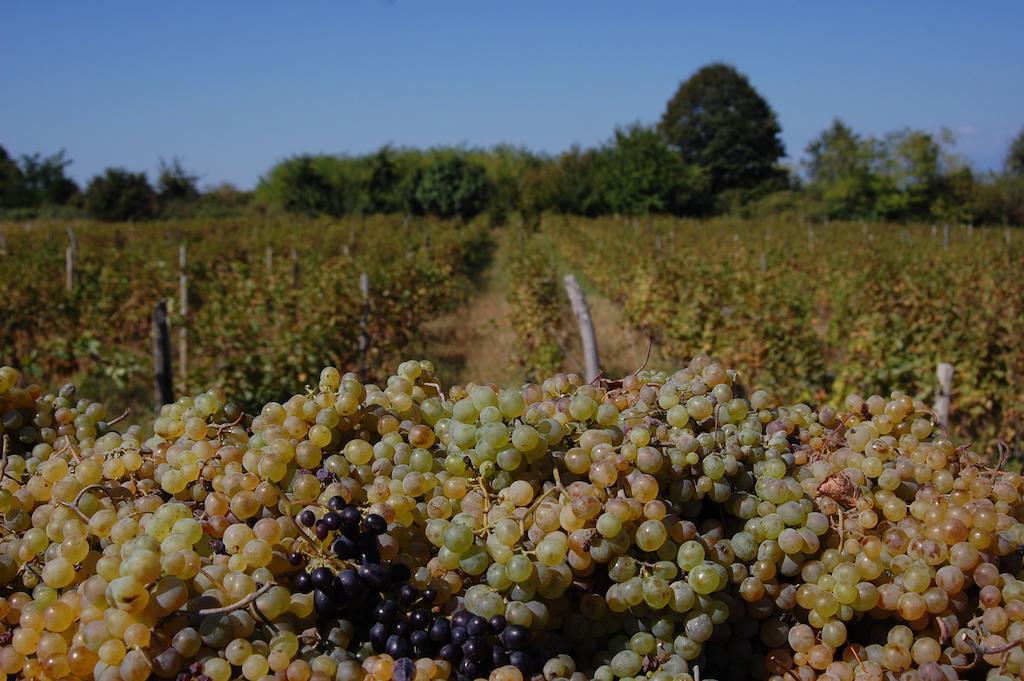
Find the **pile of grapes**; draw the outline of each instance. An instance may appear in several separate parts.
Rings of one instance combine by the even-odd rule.
[[[1015,679],[1024,671],[1023,478],[948,440],[921,403],[904,394],[846,398],[844,408],[775,405],[765,392],[745,392],[735,374],[704,355],[673,374],[644,371],[617,381],[560,374],[516,390],[471,384],[442,390],[428,361],[405,361],[382,388],[327,367],[314,388],[248,416],[217,390],[165,405],[148,430],[113,419],[102,404],[79,398],[70,384],[49,395],[8,367],[0,369],[0,432],[4,444],[0,493],[0,673],[27,679],[278,681],[477,679],[764,679],[797,681]]]

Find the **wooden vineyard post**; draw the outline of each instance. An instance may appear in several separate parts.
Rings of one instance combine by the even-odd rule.
[[[72,256],[77,259],[79,252],[79,246],[76,234],[74,230],[71,226],[68,226],[66,231],[68,236],[69,246],[72,252]]]
[[[362,309],[360,319],[360,331],[358,339],[358,344],[360,368],[360,380],[366,380],[367,364],[367,356],[369,343],[368,328],[369,298],[369,282],[367,272],[361,272],[359,279],[359,287],[362,300]]]
[[[179,310],[182,318],[182,322],[179,332],[179,369],[183,392],[185,391],[188,363],[188,332],[187,328],[188,304],[187,247],[182,244],[179,248]]]
[[[292,270],[292,284],[293,290],[297,290],[299,285],[300,275],[300,259],[298,250],[294,247],[292,247],[290,255],[291,256]]]
[[[0,231],[0,256],[6,256],[8,249],[8,245],[5,233],[2,231]]]
[[[948,428],[953,386],[953,379],[954,369],[953,365],[946,363],[941,363],[937,365],[936,374],[938,380],[939,386],[933,410],[934,410],[938,424],[944,429]]]
[[[564,276],[564,284],[574,314],[578,325],[583,348],[586,372],[585,380],[589,382],[595,379],[599,374],[599,363],[598,350],[594,328],[589,308],[584,295],[575,277],[571,273]]]
[[[763,250],[760,255],[760,271],[763,273],[767,271],[767,262],[766,255]]]
[[[166,301],[162,300],[155,307],[152,317],[152,332],[154,375],[154,395],[157,409],[163,405],[173,402],[171,350],[170,333],[168,325],[168,315]]]
[[[67,292],[72,293],[74,286],[74,250],[70,245],[65,248],[65,283]]]
[[[950,228],[948,223],[943,225],[943,246],[944,250],[948,250],[950,243]]]

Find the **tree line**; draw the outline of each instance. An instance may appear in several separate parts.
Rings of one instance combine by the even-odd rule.
[[[497,224],[516,212],[530,219],[545,211],[588,216],[662,214],[697,216],[728,212],[755,214],[790,211],[813,219],[942,220],[982,223],[1024,224],[1024,129],[1012,144],[1001,171],[979,173],[953,151],[953,135],[906,129],[878,137],[860,135],[838,118],[809,144],[799,167],[783,165],[785,151],[776,114],[744,75],[728,64],[716,63],[704,66],[678,87],[657,124],[636,123],[618,128],[605,143],[591,148],[574,147],[557,155],[538,154],[521,147],[412,149],[387,146],[367,155],[299,155],[274,164],[253,192],[239,192],[227,186],[200,192],[197,179],[177,161],[162,164],[154,187],[144,173],[109,168],[80,189],[64,172],[69,163],[62,152],[47,158],[35,155],[13,160],[0,147],[0,211],[26,213],[69,210],[108,220],[141,220],[162,216],[241,210],[252,206],[298,213],[335,215],[397,213],[467,219],[485,213]]]

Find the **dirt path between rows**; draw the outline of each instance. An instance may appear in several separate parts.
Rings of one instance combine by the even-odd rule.
[[[514,360],[518,339],[509,319],[510,309],[506,296],[505,255],[510,246],[508,235],[496,231],[497,246],[492,262],[481,275],[477,292],[464,305],[433,320],[425,328],[425,341],[415,355],[433,361],[443,383],[488,382],[503,386],[520,385],[526,380],[523,370]],[[587,296],[596,332],[602,368],[607,376],[621,376],[634,371],[644,363],[649,343],[645,334],[629,327],[623,319],[620,307],[596,291],[588,289]],[[566,355],[560,367],[562,371],[582,372],[582,354],[575,322],[563,293],[561,302],[565,315],[562,337],[570,339],[563,349]]]

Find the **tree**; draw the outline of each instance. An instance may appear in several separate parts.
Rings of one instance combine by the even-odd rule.
[[[119,168],[108,168],[104,174],[95,176],[90,182],[85,192],[84,199],[85,210],[95,218],[108,221],[143,220],[152,217],[156,211],[156,195],[144,173],[135,173]]]
[[[269,177],[261,182],[276,204],[288,211],[312,215],[323,213],[338,215],[343,213],[343,207],[339,205],[337,193],[322,168],[321,159],[310,156],[299,156],[282,162],[273,168]]]
[[[439,156],[421,172],[416,183],[414,196],[419,212],[444,218],[460,217],[466,219],[473,217],[485,209],[490,188],[485,169],[479,164],[468,161],[460,154]]]
[[[63,205],[78,192],[78,185],[65,175],[65,170],[72,162],[65,158],[65,152],[62,150],[44,159],[40,154],[22,155],[20,167],[23,197],[22,205],[29,207],[39,207],[45,205]]]
[[[1024,130],[1023,128],[1011,144],[1005,164],[1006,172],[1011,175],[1024,178]]]
[[[780,128],[774,111],[750,84],[747,78],[730,65],[715,63],[703,67],[681,85],[668,103],[659,127],[672,147],[678,151],[686,163],[696,165],[708,173],[711,191],[716,194],[732,189],[749,190],[780,178],[776,163],[786,153],[780,138]]]
[[[878,180],[876,213],[883,218],[900,220],[934,218],[932,204],[942,192],[947,169],[941,143],[931,134],[920,130],[905,129],[887,134],[882,141],[876,142],[880,168]],[[943,141],[948,143],[953,140],[945,132]]]
[[[17,208],[27,206],[27,198],[25,194],[24,178],[18,165],[8,154],[4,148],[0,145],[0,208]]]
[[[865,141],[840,119],[835,119],[831,125],[810,142],[806,149],[809,158],[804,162],[808,176],[810,193],[822,203],[825,214],[831,217],[846,218],[865,216],[871,212],[874,199],[872,195],[873,176],[872,161],[872,143]]]
[[[615,131],[613,139],[603,155],[599,171],[600,190],[609,211],[629,215],[656,213],[680,214],[697,212],[699,196],[704,185],[701,169],[687,164],[669,148],[662,136],[654,129],[635,124]]]
[[[364,162],[368,170],[365,182],[365,192],[366,209],[371,213],[393,213],[401,211],[404,206],[402,191],[403,170],[400,166],[394,150],[389,146],[384,146],[372,155],[366,158]]]
[[[199,191],[197,187],[199,176],[186,171],[178,158],[174,158],[169,164],[161,159],[157,185],[157,189],[161,202],[165,203],[174,202],[191,202],[199,199]]]

